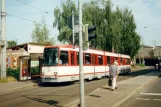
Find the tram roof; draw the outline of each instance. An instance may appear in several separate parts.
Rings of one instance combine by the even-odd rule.
[[[101,53],[102,52],[106,52],[104,53],[112,56],[120,56],[130,58],[130,56],[128,55],[117,53],[106,51],[100,50],[93,48],[88,48],[90,49],[85,52],[89,53],[90,51],[95,52],[93,51],[97,52],[95,51],[99,52],[98,51]],[[79,46],[75,46],[75,48],[73,48],[73,45],[55,45],[53,46],[45,46],[45,48],[56,48],[56,47],[64,49],[66,48],[70,48],[70,50],[77,50],[78,52]]]

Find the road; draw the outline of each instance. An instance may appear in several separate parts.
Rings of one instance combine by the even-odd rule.
[[[161,78],[160,78],[155,81],[155,82],[148,86],[143,89],[135,94],[127,101],[120,106],[121,107],[161,107]]]
[[[77,99],[79,99],[79,83],[77,82],[73,84],[69,83],[63,84],[49,84],[41,86],[36,87],[31,89],[23,90],[11,93],[5,94],[0,96],[0,107],[31,107],[35,106],[44,107],[61,107]],[[85,82],[85,95],[87,95],[96,89],[107,84],[108,79],[106,78],[103,79],[90,81],[91,82]],[[119,81],[134,77],[144,73],[150,72],[153,70],[144,70],[140,71],[136,71],[131,73],[127,75],[120,75],[118,79],[118,81]]]

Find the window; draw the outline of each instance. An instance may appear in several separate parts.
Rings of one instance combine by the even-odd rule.
[[[98,65],[103,65],[103,59],[102,55],[98,55]]]
[[[44,65],[47,66],[54,66],[58,65],[58,48],[45,48],[44,51]]]
[[[116,57],[114,57],[114,61],[117,61],[118,63],[118,58]]]
[[[69,64],[68,59],[68,52],[66,51],[61,51],[60,53],[60,57],[59,64],[66,65],[68,65]]]
[[[110,56],[108,56],[106,57],[107,61],[107,64],[111,65],[110,64]]]
[[[85,64],[89,65],[90,63],[91,65],[91,54],[89,54],[85,53]]]
[[[130,60],[131,59],[127,58],[127,63],[125,64],[129,65],[130,64]]]
[[[79,53],[77,51],[77,63],[79,66]]]

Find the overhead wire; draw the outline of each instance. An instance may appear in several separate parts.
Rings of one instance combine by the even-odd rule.
[[[32,22],[35,22],[32,20],[28,19],[17,16],[12,14],[6,13],[7,15],[19,18],[25,20]]]
[[[8,13],[6,13],[7,15],[18,18],[24,20],[32,22],[34,22],[34,20],[32,20],[25,18],[21,17]],[[51,27],[53,27],[53,25],[46,24],[46,26]],[[35,22],[36,22],[36,21],[35,20]]]
[[[26,3],[19,0],[15,0],[17,1],[30,7],[38,10],[44,13],[49,13],[41,10],[36,7],[30,5]]]

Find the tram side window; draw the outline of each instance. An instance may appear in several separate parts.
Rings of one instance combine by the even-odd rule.
[[[77,63],[79,66],[79,53],[77,51]]]
[[[116,57],[114,57],[114,61],[117,61],[118,63],[118,58]]]
[[[60,54],[60,59],[59,64],[66,65],[68,65],[68,52],[66,51],[61,51]]]
[[[98,65],[103,65],[103,59],[102,55],[98,55]]]
[[[85,53],[85,64],[89,65],[90,63],[91,65],[91,54],[89,54]]]
[[[106,60],[107,58],[107,64],[110,65],[110,56],[107,56]]]
[[[130,59],[128,57],[127,60],[126,64],[129,65],[130,65]]]

